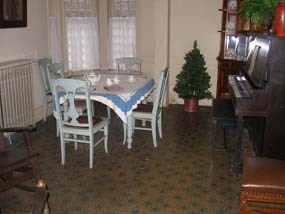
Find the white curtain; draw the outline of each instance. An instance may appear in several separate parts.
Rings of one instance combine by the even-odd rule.
[[[95,69],[99,68],[99,50],[98,27],[98,22],[97,17],[66,17],[66,30],[67,40],[68,62],[68,66],[69,70]]]
[[[52,16],[50,18],[49,16],[50,32],[50,44],[51,58],[53,63],[58,63],[62,62],[61,58],[61,54],[59,44],[57,32],[57,22],[56,17]]]
[[[109,22],[109,53],[108,51],[109,57],[109,67],[115,69],[116,67],[116,58],[125,57],[132,57],[136,56],[136,17],[110,17]]]

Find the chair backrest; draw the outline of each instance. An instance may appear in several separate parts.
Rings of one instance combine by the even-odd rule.
[[[55,63],[48,65],[47,75],[49,84],[52,90],[52,80],[54,80],[60,78],[64,78],[64,64],[62,63]]]
[[[88,81],[79,80],[71,79],[57,79],[53,81],[53,91],[55,99],[55,103],[56,109],[60,109],[61,101],[64,100],[65,112],[64,114],[58,114],[59,127],[61,131],[63,126],[76,127],[84,127],[89,128],[91,134],[93,128],[92,114],[90,96],[90,91],[89,93],[91,83]],[[80,119],[81,117],[76,107],[75,96],[76,100],[81,99],[86,101],[86,105],[87,111],[88,121],[81,121]]]
[[[47,74],[48,70],[48,66],[52,63],[52,60],[49,58],[42,58],[38,60],[38,62],[40,70],[39,69],[40,73],[40,78],[41,84],[45,92],[46,93],[51,92],[51,88],[49,84]]]
[[[166,88],[167,83],[169,74],[169,69],[168,67],[161,71],[161,72],[157,88],[157,92],[154,101],[152,113],[154,115],[158,115],[160,113]]]
[[[117,58],[116,60],[118,72],[120,72],[122,65],[125,66],[125,71],[128,72],[137,72],[141,73],[141,66],[142,60],[140,58],[130,57],[124,57],[122,58]]]

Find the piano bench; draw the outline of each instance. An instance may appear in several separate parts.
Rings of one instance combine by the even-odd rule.
[[[237,119],[234,112],[234,108],[232,104],[232,101],[227,99],[213,99],[212,108],[212,131],[211,154],[211,158],[214,159],[214,154],[216,149],[217,133],[217,128],[223,128],[224,132],[224,140],[225,150],[227,149],[226,134],[226,129],[231,128],[236,128],[237,124]]]
[[[274,214],[285,213],[285,160],[280,160],[267,158],[257,157],[249,157],[244,160],[243,172],[241,182],[240,210],[240,214],[251,213],[270,213]]]

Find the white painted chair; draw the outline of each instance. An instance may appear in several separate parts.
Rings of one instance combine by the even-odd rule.
[[[120,73],[122,71],[130,73],[141,73],[141,68],[142,60],[140,58],[130,57],[125,57],[121,58],[116,58],[117,68],[118,73]]]
[[[48,80],[48,82],[51,87],[52,85],[52,81],[56,79],[64,78],[64,67],[63,63],[53,63],[49,65],[48,66],[47,74]],[[81,116],[82,115],[83,115],[86,110],[86,108],[85,101],[79,100],[75,100],[77,110]],[[59,132],[58,121],[57,122],[57,136],[59,136]],[[64,108],[62,105],[61,108],[62,112],[64,109]],[[53,90],[52,93],[53,95]]]
[[[55,79],[64,78],[64,64],[62,63],[53,63],[48,65],[48,79],[50,86],[52,83],[51,79],[52,80]]]
[[[43,101],[44,115],[43,119],[45,123],[46,121],[48,109],[48,105],[53,102],[51,89],[50,84],[49,84],[47,75],[48,67],[52,62],[51,59],[47,58],[42,58],[38,60],[40,77],[40,80],[42,92]]]
[[[162,138],[162,105],[166,87],[168,79],[169,74],[169,70],[167,67],[166,69],[162,71],[159,80],[156,94],[153,105],[149,104],[139,104],[137,108],[133,111],[132,115],[133,123],[132,121],[133,127],[133,132],[135,128],[136,129],[144,130],[148,130],[152,131],[153,143],[154,147],[157,147],[156,132],[157,126],[158,128],[160,138]],[[150,122],[150,127],[140,126],[136,126],[136,120],[142,121],[143,122],[144,120]]]
[[[64,115],[62,114],[58,114],[61,148],[61,162],[63,166],[65,163],[65,147],[66,143],[75,142],[75,149],[77,149],[77,143],[82,143],[89,144],[89,148],[90,152],[89,156],[89,167],[93,168],[94,151],[94,147],[95,147],[104,141],[105,152],[108,153],[107,143],[108,141],[108,133],[109,119],[104,117],[92,116],[91,102],[90,97],[90,82],[86,81],[70,79],[58,79],[53,81],[53,90],[54,92],[56,109],[60,109],[61,102],[63,99],[66,104],[67,102],[67,110]],[[87,116],[80,115],[76,107],[75,98],[79,93],[82,97],[82,101],[83,99],[86,103],[87,111]],[[101,130],[103,132],[103,136],[97,136]],[[95,140],[95,133],[96,137],[100,137],[96,142]]]

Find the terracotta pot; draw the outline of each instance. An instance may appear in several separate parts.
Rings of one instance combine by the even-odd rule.
[[[275,9],[274,20],[274,30],[276,35],[284,37],[285,35],[285,3],[279,3]]]
[[[198,100],[196,99],[184,99],[184,111],[187,112],[197,112],[198,110]]]

